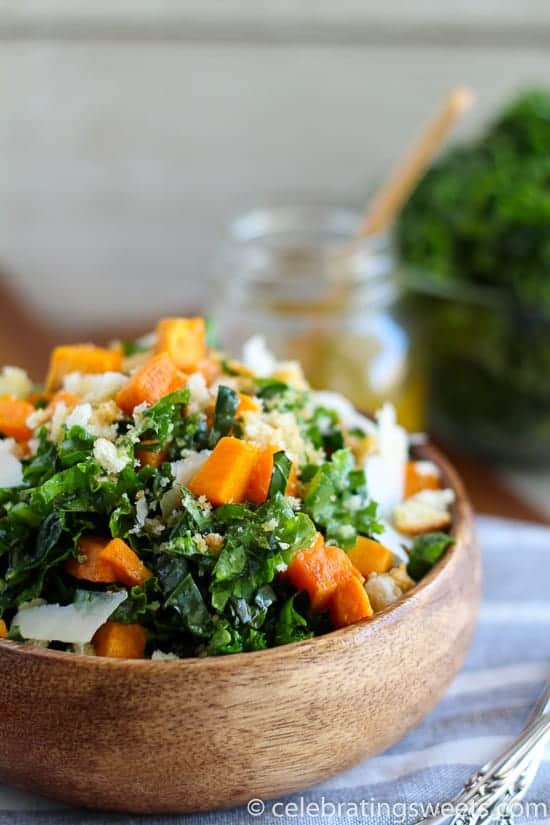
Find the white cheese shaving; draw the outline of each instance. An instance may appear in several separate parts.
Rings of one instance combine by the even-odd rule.
[[[254,335],[244,343],[242,361],[247,367],[259,377],[270,377],[278,365],[277,361],[273,355],[268,349],[264,337],[260,335]]]
[[[376,539],[383,545],[393,552],[394,557],[394,561],[408,561],[408,555],[405,548],[410,548],[412,542],[411,538],[398,532],[389,522],[383,519],[378,519],[383,527],[383,532],[376,535]]]
[[[176,654],[172,653],[166,653],[160,650],[161,649],[156,649],[152,654],[151,659],[157,661],[176,661],[180,658]]]
[[[65,606],[57,604],[46,604],[28,607],[22,605],[13,620],[12,626],[17,626],[23,638],[46,641],[56,641],[75,644],[86,644],[90,642],[95,633],[109,618],[116,609],[127,597],[127,592],[100,592],[76,591],[75,600],[72,604]]]
[[[135,528],[136,532],[143,528],[148,515],[149,507],[143,491],[139,491],[136,497],[136,524]]]
[[[184,458],[171,463],[171,467],[172,473],[177,483],[186,486],[203,465],[212,452],[209,450],[203,450],[199,452],[194,451]]]
[[[13,454],[13,450],[16,446],[14,439],[5,439],[0,441],[0,488],[10,488],[20,486],[23,482],[22,465],[18,458]]]
[[[129,456],[119,448],[119,449],[110,441],[104,438],[98,438],[94,443],[93,452],[94,458],[105,471],[110,474],[118,474],[126,467],[130,460]]]
[[[369,494],[379,505],[382,516],[388,516],[396,505],[402,500],[404,495],[405,475],[409,449],[408,436],[405,430],[396,424],[396,416],[394,407],[387,402],[376,415],[377,427],[375,452],[367,456],[365,464]]]

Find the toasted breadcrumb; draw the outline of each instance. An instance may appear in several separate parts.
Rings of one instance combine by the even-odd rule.
[[[447,528],[451,523],[450,507],[454,501],[454,492],[448,488],[447,490],[423,490],[400,504],[394,509],[394,522],[397,530],[407,535],[415,535]]]

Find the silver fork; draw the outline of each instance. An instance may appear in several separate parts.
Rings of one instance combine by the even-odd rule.
[[[415,825],[443,825],[448,822],[452,825],[476,825],[483,822],[487,822],[498,813],[502,823],[512,823],[511,813],[507,815],[506,810],[510,811],[512,803],[521,800],[535,778],[544,750],[544,746],[550,737],[550,683],[549,681],[523,729],[511,745],[501,754],[488,762],[467,781],[462,792],[451,800],[455,813],[451,815],[443,815],[431,817],[418,821]]]

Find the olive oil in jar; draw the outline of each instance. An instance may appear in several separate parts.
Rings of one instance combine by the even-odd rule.
[[[381,234],[356,243],[353,239],[360,213],[342,207],[299,205],[254,210],[239,217],[231,224],[230,231],[217,262],[216,293],[210,311],[224,348],[237,353],[251,335],[262,334],[268,346],[280,360],[299,360],[313,388],[334,390],[345,395],[361,410],[372,412],[388,400],[395,405],[399,421],[410,430],[418,431],[424,428],[424,377],[421,354],[414,346],[412,328],[407,321],[402,299],[401,274],[389,237]]]

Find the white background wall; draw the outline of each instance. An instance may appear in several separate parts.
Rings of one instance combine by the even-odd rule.
[[[478,91],[478,105],[461,130],[472,131],[513,91],[524,84],[550,81],[550,4],[544,0],[476,2],[341,0],[174,0],[164,3],[151,0],[90,1],[0,0],[0,268],[10,273],[11,280],[54,324],[103,323],[154,315],[162,310],[200,306],[206,297],[205,275],[224,220],[234,211],[275,194],[317,190],[360,204],[371,181],[381,176],[450,85],[468,82]]]

